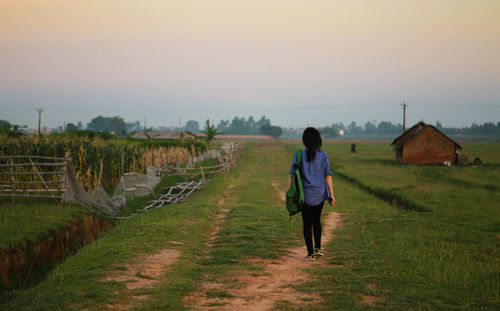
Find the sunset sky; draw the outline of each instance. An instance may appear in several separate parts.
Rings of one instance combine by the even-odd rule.
[[[191,119],[203,122],[207,118],[217,121],[238,116],[267,116],[275,124],[285,126],[323,126],[335,122],[402,121],[401,101],[409,103],[407,114],[409,124],[422,120],[433,124],[439,119],[445,126],[469,126],[473,122],[500,121],[500,0],[391,0],[343,0],[339,1],[303,0],[185,0],[179,1],[153,0],[46,0],[40,1],[0,0],[0,119],[36,128],[38,117],[35,108],[42,106],[44,125],[57,128],[65,122],[88,122],[97,115],[122,116],[126,121],[147,120],[151,126],[184,124]]]

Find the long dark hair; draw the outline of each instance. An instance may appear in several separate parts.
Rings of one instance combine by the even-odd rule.
[[[302,138],[303,143],[307,148],[307,161],[309,162],[314,161],[316,153],[316,151],[320,150],[322,143],[320,132],[316,129],[312,127],[307,127],[304,131]]]

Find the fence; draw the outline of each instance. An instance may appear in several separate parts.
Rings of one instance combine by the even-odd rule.
[[[225,153],[224,157],[219,155],[219,164],[214,166],[186,167],[187,168],[172,167],[168,169],[170,176],[184,176],[187,178],[195,179],[194,178],[200,175],[202,179],[206,179],[207,176],[212,174],[219,173],[225,174],[230,172],[231,169],[235,166],[240,153],[240,146],[236,144],[230,144],[229,147],[225,145],[223,149]]]
[[[67,166],[70,160],[68,155],[65,157],[26,156],[0,156],[0,197],[11,197],[14,203],[16,197],[49,198],[64,200],[64,192],[67,191],[65,179]]]

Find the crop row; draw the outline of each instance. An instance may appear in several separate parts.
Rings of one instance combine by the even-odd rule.
[[[205,151],[206,146],[203,142],[195,141],[184,142],[180,141],[144,141],[121,139],[109,139],[78,137],[47,136],[49,137],[27,137],[4,139],[0,142],[0,156],[15,155],[47,156],[52,157],[63,157],[68,154],[75,173],[86,189],[91,190],[97,186],[101,159],[103,160],[102,187],[110,187],[117,184],[123,173],[132,171],[143,172],[147,166],[160,164],[183,165],[189,160],[190,156]]]

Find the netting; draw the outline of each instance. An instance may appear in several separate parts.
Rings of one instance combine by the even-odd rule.
[[[145,196],[153,193],[155,189],[161,181],[161,177],[158,177],[158,170],[154,167],[148,167],[146,170],[147,174],[133,173],[127,173],[123,175],[115,191],[115,195],[123,195],[129,198],[133,198]]]
[[[125,207],[126,199],[123,195],[116,195],[110,198],[101,186],[90,193],[86,191],[77,179],[70,164],[68,164],[66,172],[66,181],[67,191],[65,192],[64,201],[82,204],[88,208],[96,211],[100,211],[112,216],[116,215],[121,208]]]
[[[98,187],[93,191],[89,193],[86,191],[77,179],[71,165],[68,165],[66,176],[66,185],[68,189],[65,194],[64,199],[65,202],[73,202],[81,204],[93,210],[103,212],[111,216],[115,216],[119,210],[125,207],[127,199],[131,199],[152,194],[160,182],[165,170],[152,166],[146,167],[146,174],[137,173],[135,172],[123,174],[117,186],[113,197],[109,197],[102,187]],[[204,160],[219,157],[221,151],[217,150],[210,150],[200,155],[191,157],[186,167],[191,167]]]

